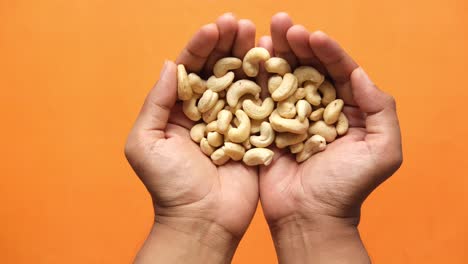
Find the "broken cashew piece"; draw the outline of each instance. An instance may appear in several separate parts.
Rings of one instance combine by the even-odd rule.
[[[237,161],[242,160],[243,157],[245,153],[245,149],[242,145],[235,143],[229,142],[225,142],[223,147],[225,154],[229,156],[232,160]]]
[[[317,109],[312,112],[309,117],[310,119],[310,120],[314,121],[318,121],[322,119],[325,108],[322,107],[322,108]]]
[[[194,73],[190,73],[189,75],[188,73],[188,78],[190,86],[192,89],[194,93],[203,94],[207,88],[206,85],[206,81],[202,79],[198,75]]]
[[[199,94],[194,93],[192,98],[188,100],[183,101],[182,106],[182,110],[185,115],[191,120],[193,121],[197,121],[201,119],[201,113],[196,105],[198,97],[199,99],[201,95]]]
[[[296,118],[294,119],[287,119],[283,118],[278,114],[277,110],[274,110],[270,116],[269,119],[271,125],[275,131],[280,132],[289,132],[297,134],[301,134],[306,133],[307,130],[309,126],[309,122],[307,118],[302,121]]]
[[[228,131],[230,123],[231,123],[233,116],[231,112],[227,110],[224,109],[220,111],[217,116],[217,132],[223,134],[224,134]]]
[[[323,136],[321,137],[325,138],[326,142],[330,142],[334,141],[337,136],[337,132],[335,126],[330,125],[326,124],[323,120],[321,120],[314,122],[309,128],[308,132],[310,134]]]
[[[255,104],[252,100],[248,99],[243,101],[242,107],[245,112],[249,117],[253,119],[258,120],[264,119],[270,115],[275,105],[273,100],[269,97],[264,99],[263,103],[260,105]]]
[[[340,99],[336,99],[328,104],[325,109],[323,115],[324,122],[330,125],[333,124],[338,121],[338,119],[342,110],[344,106],[344,101]]]
[[[206,125],[205,123],[199,123],[195,125],[190,129],[190,136],[193,141],[197,143],[200,143],[202,139],[203,139],[205,135],[205,131]]]
[[[336,124],[336,130],[338,135],[340,136],[344,135],[348,131],[349,125],[348,119],[344,113],[340,113],[339,117]]]
[[[219,166],[224,164],[229,161],[230,157],[226,154],[223,148],[220,148],[216,150],[210,156],[214,164]]]
[[[205,91],[201,97],[198,102],[198,110],[202,113],[204,113],[211,109],[215,105],[219,98],[217,93],[209,89]]]
[[[202,138],[200,142],[200,148],[203,153],[208,156],[210,156],[215,150],[215,148],[214,148],[209,144],[207,139],[206,138]]]
[[[260,130],[260,135],[258,136],[251,136],[250,139],[251,144],[257,147],[263,148],[267,147],[272,144],[275,138],[275,133],[271,126],[268,122],[262,122]]]
[[[267,83],[268,89],[271,95],[279,86],[280,86],[283,78],[281,76],[277,75],[272,75],[268,80],[268,85]]]
[[[308,118],[312,111],[312,106],[305,100],[299,100],[296,104],[296,106],[297,118],[301,121]]]
[[[229,72],[222,76],[220,77],[212,76],[206,81],[206,85],[208,89],[212,90],[214,92],[220,92],[226,89],[233,82],[234,78],[235,77],[234,72]]]
[[[192,88],[190,86],[188,76],[184,65],[180,64],[178,65],[177,66],[177,74],[178,88],[177,86],[178,94],[178,98],[183,101],[191,99],[193,94]]]
[[[325,80],[318,88],[318,90],[323,94],[321,103],[325,106],[326,106],[330,103],[336,99],[336,91],[334,87],[329,81]]]
[[[229,128],[228,133],[228,137],[229,141],[231,141],[235,143],[241,143],[248,139],[250,132],[251,127],[250,120],[246,113],[245,112],[241,110],[237,110],[235,114],[236,117],[239,121],[239,125],[235,128]]]
[[[302,162],[306,160],[316,153],[322,151],[326,148],[326,141],[322,136],[318,135],[314,135],[305,142],[304,145],[303,150],[296,155],[296,161],[298,162]]]
[[[298,82],[296,78],[293,74],[289,73],[286,73],[283,77],[282,81],[280,85],[271,95],[272,99],[275,101],[282,101],[286,99],[290,96],[294,94],[294,93],[298,87]]]
[[[241,67],[242,66],[242,62],[243,61],[238,58],[234,57],[228,57],[220,59],[216,62],[213,68],[213,72],[215,76],[219,78],[219,77],[223,76],[229,71],[237,69]]]
[[[318,85],[320,85],[324,80],[324,76],[314,68],[310,66],[300,66],[294,70],[294,74],[298,81],[298,85],[301,86],[305,81],[309,80]]]
[[[217,114],[224,108],[225,104],[225,100],[221,99],[216,102],[216,103],[211,109],[206,112],[202,114],[203,121],[204,121],[207,123],[209,123],[217,119]]]
[[[311,105],[316,106],[320,105],[321,101],[321,96],[318,92],[318,85],[310,81],[306,81],[304,84],[305,93],[306,93],[305,97],[306,99]]]
[[[259,69],[259,65],[260,61],[264,61],[268,60],[270,57],[269,51],[264,48],[260,47],[256,47],[249,50],[244,57],[242,65],[242,67],[246,75],[250,77],[254,77],[258,75]]]
[[[308,136],[307,133],[300,134],[286,133],[276,133],[275,143],[278,148],[283,148],[300,143],[307,139]]]
[[[297,143],[293,145],[289,146],[290,151],[292,154],[296,154],[300,152],[304,149],[304,143],[300,142],[301,143]]]
[[[264,66],[267,72],[271,73],[275,73],[280,75],[282,76],[287,73],[291,73],[291,68],[289,64],[285,59],[278,57],[271,57],[271,58],[265,61]]]
[[[235,107],[239,101],[239,99],[243,96],[247,94],[252,94],[257,100],[259,97],[259,95],[261,91],[261,87],[256,83],[252,81],[246,79],[242,79],[235,82],[230,86],[226,94],[226,98],[227,102],[230,107]]]
[[[268,166],[271,162],[273,158],[274,153],[272,150],[265,148],[253,148],[247,151],[246,151],[243,158],[243,162],[247,165],[249,166],[262,165]]]

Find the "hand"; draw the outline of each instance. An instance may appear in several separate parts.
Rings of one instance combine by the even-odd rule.
[[[270,226],[281,259],[281,247],[288,247],[287,243],[314,244],[315,248],[308,252],[312,256],[315,252],[323,257],[327,255],[327,243],[322,238],[342,232],[344,237],[335,236],[334,239],[342,241],[357,234],[356,226],[359,220],[361,204],[374,189],[398,169],[402,161],[401,139],[394,99],[377,88],[371,81],[366,74],[336,42],[322,32],[309,33],[303,26],[293,25],[287,14],[279,13],[273,17],[271,27],[271,37],[262,37],[259,44],[277,56],[287,59],[291,65],[312,65],[328,75],[336,86],[338,97],[342,98],[346,105],[344,111],[350,121],[350,128],[347,134],[327,146],[326,150],[314,155],[303,163],[297,164],[293,156],[284,151],[276,151],[275,158],[271,165],[260,169],[260,197],[265,216]],[[336,259],[341,254],[343,260],[350,256],[341,253],[329,257]],[[366,257],[361,254],[361,258],[366,262]],[[358,234],[356,240],[360,243]]]
[[[222,256],[221,262],[229,262],[240,240],[247,228],[255,212],[258,201],[258,181],[256,169],[248,167],[239,162],[230,162],[217,168],[200,150],[199,146],[190,139],[189,130],[194,123],[185,117],[176,101],[177,80],[176,75],[176,65],[172,62],[166,62],[158,83],[149,93],[127,141],[125,152],[127,159],[152,196],[155,212],[155,226],[152,232],[171,237],[160,243],[151,234],[145,246],[153,251],[157,244],[163,247],[164,243],[169,244],[176,238],[192,240]],[[211,71],[214,64],[219,58],[229,56],[243,57],[248,50],[254,46],[255,36],[255,27],[249,20],[237,20],[232,14],[226,14],[218,18],[216,24],[208,24],[199,30],[179,56],[176,63],[186,65],[187,71],[202,73]],[[187,257],[187,252],[181,253],[183,259],[178,259],[174,256],[167,256],[166,260],[160,257],[165,254],[161,249],[157,259],[165,263],[172,262],[196,263],[200,251],[195,249],[194,256]],[[142,261],[153,257],[149,249],[143,249],[138,258]],[[209,263],[216,262],[212,258]]]

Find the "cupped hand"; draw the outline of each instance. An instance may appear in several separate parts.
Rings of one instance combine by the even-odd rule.
[[[272,233],[276,229],[280,229],[283,225],[313,222],[323,216],[346,219],[358,225],[361,205],[365,198],[381,183],[398,169],[402,161],[401,137],[394,99],[377,88],[362,69],[354,61],[335,41],[322,32],[309,33],[305,28],[299,25],[294,25],[287,14],[279,13],[273,17],[271,25],[271,37],[261,37],[259,45],[265,47],[274,55],[287,59],[291,65],[311,65],[328,75],[336,87],[338,96],[345,101],[344,111],[351,123],[347,134],[328,145],[325,151],[316,154],[306,161],[298,164],[292,155],[284,151],[276,150],[275,158],[270,166],[261,168],[259,185],[261,203],[267,220],[272,228]]]
[[[152,196],[155,210],[155,221],[185,233],[198,232],[219,232],[215,236],[222,237],[226,233],[238,241],[246,230],[255,212],[258,201],[258,181],[256,169],[247,167],[238,162],[231,162],[219,167],[215,166],[210,159],[201,152],[199,146],[190,139],[189,130],[194,123],[182,114],[180,103],[176,103],[177,91],[176,64],[166,61],[159,80],[147,97],[127,141],[125,152],[127,159]],[[255,27],[249,20],[237,20],[232,14],[226,14],[218,18],[215,24],[205,25],[196,33],[176,60],[177,64],[184,64],[188,72],[194,72],[202,75],[211,71],[214,64],[219,58],[229,56],[242,57],[255,43]]]

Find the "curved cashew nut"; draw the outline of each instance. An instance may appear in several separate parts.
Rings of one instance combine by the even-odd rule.
[[[329,81],[325,80],[318,88],[319,90],[322,94],[323,95],[321,104],[322,103],[325,107],[326,106],[330,103],[336,99],[336,91],[334,87]]]
[[[304,99],[306,96],[306,92],[305,88],[300,87],[299,89],[298,87],[294,94],[294,97],[298,100]]]
[[[321,96],[318,92],[318,88],[319,86],[313,82],[309,81],[306,81],[304,84],[306,96],[305,97],[308,102],[312,105],[316,106],[320,105],[321,101]]]
[[[252,148],[246,152],[243,158],[243,162],[247,165],[249,166],[262,165],[268,166],[271,162],[273,158],[274,152],[269,149],[265,148]]]
[[[304,148],[304,143],[300,142],[301,143],[297,143],[293,145],[289,146],[290,152],[294,154],[301,152]]]
[[[192,88],[190,86],[188,76],[184,65],[180,64],[178,65],[177,66],[177,71],[178,91],[178,98],[183,101],[191,99],[193,94]]]
[[[274,141],[275,137],[275,133],[271,126],[268,122],[262,122],[260,130],[260,135],[258,136],[251,136],[250,139],[251,144],[257,147],[264,148],[269,146]]]
[[[215,147],[219,147],[220,146],[224,143],[224,139],[222,135],[219,133],[214,131],[212,132],[208,132],[207,137],[208,142],[211,146]]]
[[[211,108],[211,109],[204,113],[202,115],[203,120],[207,123],[209,123],[217,119],[217,114],[224,108],[225,104],[225,100],[221,99],[216,102],[215,106]]]
[[[197,121],[201,119],[201,114],[199,110],[196,105],[197,101],[197,99],[202,95],[194,93],[191,99],[183,101],[182,106],[182,110],[185,115],[191,120],[193,121]]]
[[[239,59],[235,57],[226,57],[221,59],[216,62],[213,68],[213,72],[216,77],[220,77],[225,75],[228,71],[234,70],[240,68],[242,65],[242,60]]]
[[[324,81],[324,76],[314,68],[310,66],[300,66],[294,70],[294,74],[296,77],[298,81],[298,85],[300,86],[307,80],[309,80],[319,85]]]
[[[309,128],[308,133],[314,135],[319,135],[325,138],[326,142],[330,142],[334,141],[337,135],[337,132],[334,126],[326,124],[323,120],[319,120],[312,124]]]
[[[206,81],[205,81],[195,73],[190,73],[189,75],[188,73],[188,78],[191,89],[192,87],[193,92],[200,94],[203,94],[207,88],[206,85]]]
[[[276,101],[281,101],[286,99],[290,96],[294,94],[294,93],[298,87],[298,82],[296,78],[293,74],[289,73],[286,73],[283,77],[282,81],[280,85],[271,95],[272,99]]]
[[[236,117],[239,121],[239,125],[235,128],[230,128],[228,131],[228,137],[229,141],[231,141],[235,143],[241,143],[247,139],[249,138],[250,132],[251,127],[250,120],[246,113],[245,112],[241,110],[237,110],[235,114]]]
[[[286,133],[276,133],[275,143],[278,148],[282,148],[300,143],[307,139],[308,136],[307,133],[300,134]]]
[[[241,160],[243,157],[245,153],[245,149],[242,145],[235,143],[229,142],[225,142],[223,147],[225,154],[229,156],[232,160],[237,161]]]
[[[259,71],[259,65],[260,61],[264,61],[268,60],[270,57],[269,51],[264,48],[260,47],[256,47],[249,50],[244,57],[242,65],[242,67],[247,76],[252,77],[258,76],[257,75]]]
[[[322,119],[323,115],[325,109],[323,107],[318,109],[317,109],[312,112],[309,117],[312,121],[318,121]]]
[[[251,128],[250,132],[251,134],[255,134],[259,132],[260,132],[261,128],[261,124],[265,121],[265,119],[255,120],[257,119],[252,119],[251,122]]]
[[[203,139],[205,135],[205,131],[206,125],[205,123],[199,123],[195,125],[190,129],[190,136],[193,141],[197,143],[200,143],[202,139]]]
[[[226,154],[223,148],[220,148],[216,150],[210,156],[214,164],[219,166],[224,164],[229,161],[230,157],[227,155]]]
[[[338,119],[342,110],[344,106],[344,101],[340,99],[336,99],[328,104],[325,109],[323,115],[324,122],[330,125],[333,124],[338,121]]]
[[[291,68],[287,61],[285,59],[278,57],[271,57],[271,58],[265,61],[264,66],[267,72],[274,73],[278,74],[282,76],[287,73],[291,73]]]
[[[252,148],[252,145],[249,139],[248,139],[243,142],[242,143],[243,147],[247,150],[248,150]]]
[[[289,132],[297,134],[301,134],[306,133],[307,130],[309,126],[309,122],[307,118],[302,121],[296,118],[297,119],[286,119],[281,117],[275,109],[270,116],[269,118],[271,126],[272,126],[275,131],[280,132]]]
[[[205,91],[201,97],[198,102],[198,110],[202,113],[204,113],[211,109],[215,105],[219,98],[218,94],[209,89]]]
[[[297,116],[300,121],[302,121],[307,118],[308,118],[312,111],[312,106],[305,100],[299,100],[296,104],[296,106]]]
[[[265,98],[263,102],[260,106],[256,104],[251,100],[250,99],[244,100],[242,105],[245,112],[250,118],[258,120],[264,119],[270,115],[275,105],[273,100],[269,97]]]
[[[297,98],[295,96],[291,96],[284,100],[277,103],[277,109],[278,113],[281,117],[291,119],[289,118],[294,118],[296,115],[296,110],[295,103],[297,102]]]
[[[296,161],[298,162],[302,162],[306,160],[312,156],[314,154],[321,151],[325,150],[326,146],[326,142],[324,138],[322,136],[318,135],[314,135],[305,142],[303,150],[296,155]]]
[[[212,121],[206,125],[205,130],[206,133],[213,132],[217,131],[218,129],[217,125],[217,121]]]
[[[268,89],[271,95],[279,86],[280,86],[283,78],[281,76],[277,75],[272,75],[268,80],[268,85],[267,83]]]
[[[229,72],[222,76],[221,77],[211,76],[206,82],[206,84],[207,88],[215,92],[219,92],[225,90],[233,81],[235,76],[233,72]]]
[[[257,100],[261,91],[261,87],[259,85],[252,81],[244,79],[235,82],[230,86],[227,92],[226,97],[227,103],[228,103],[230,107],[235,107],[241,97],[247,94],[253,94]]]
[[[339,117],[336,124],[336,128],[337,134],[341,136],[345,134],[348,130],[349,126],[349,123],[347,118],[345,114],[344,113],[340,113]]]
[[[200,148],[203,153],[208,156],[210,156],[215,150],[215,148],[214,148],[209,144],[207,139],[206,138],[202,138],[200,142]]]
[[[217,132],[223,134],[224,134],[228,131],[230,123],[231,123],[233,116],[231,112],[227,110],[224,109],[220,111],[217,116]]]

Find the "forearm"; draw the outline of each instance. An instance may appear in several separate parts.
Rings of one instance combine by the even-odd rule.
[[[205,263],[230,263],[236,249],[239,241],[235,238],[228,234],[218,226],[208,223],[192,223],[185,221],[170,223],[164,222],[156,222],[143,246],[135,259],[135,263]]]
[[[282,264],[305,263],[318,263],[322,264],[337,263],[353,263],[351,264],[371,263],[368,255],[360,237],[357,227],[357,222],[353,219],[340,219],[322,216],[318,219],[308,220],[301,218],[286,219],[281,223],[276,224],[270,227],[274,241],[279,263]]]

